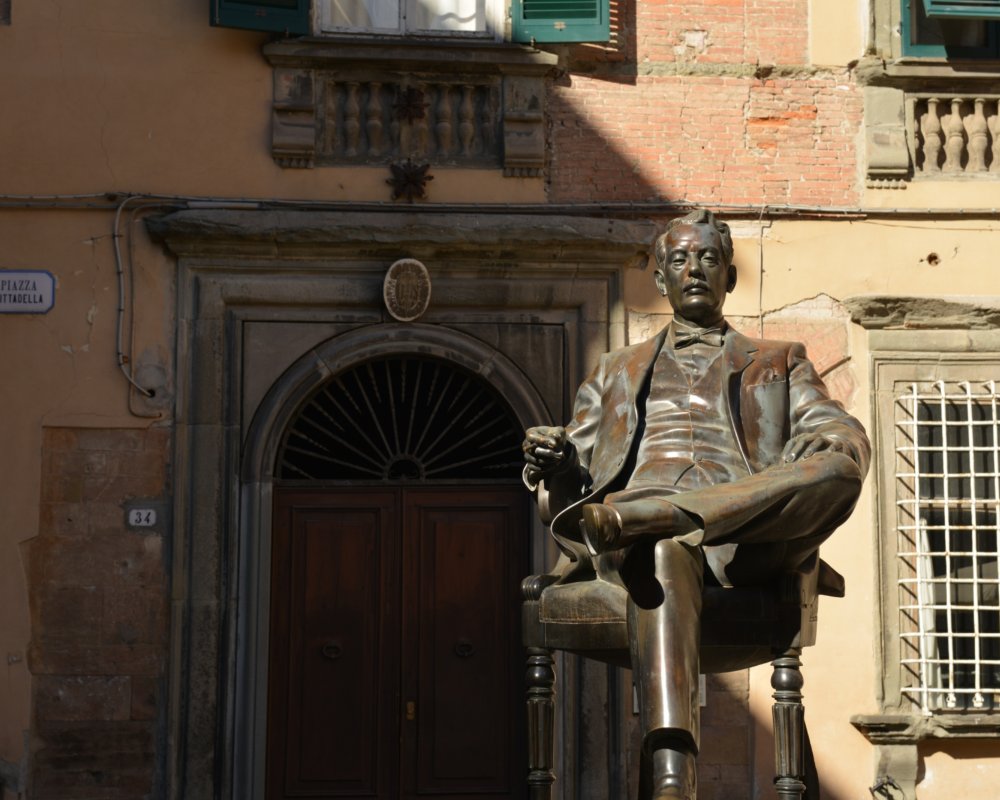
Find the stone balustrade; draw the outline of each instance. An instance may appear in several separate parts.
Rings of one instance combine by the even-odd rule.
[[[908,97],[908,125],[915,172],[915,176],[932,177],[952,177],[982,175],[993,176],[1000,175],[1000,95],[961,96],[916,94]]]
[[[439,164],[500,165],[501,90],[499,77],[481,76],[476,82],[415,80],[408,77],[380,81],[341,79],[332,75],[323,81],[325,112],[322,119],[321,147],[316,159],[341,164],[374,164],[408,158]]]
[[[264,47],[264,54],[273,67],[272,156],[281,167],[303,169],[338,166],[391,165],[403,162],[446,167],[501,169],[507,177],[540,177],[545,167],[546,80],[555,75],[557,56],[501,43],[441,43],[397,42],[390,47],[380,42],[304,40],[273,41]]]

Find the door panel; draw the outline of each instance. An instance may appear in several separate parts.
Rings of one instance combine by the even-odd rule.
[[[396,778],[397,688],[394,665],[398,660],[399,579],[395,554],[396,498],[391,493],[369,494],[351,499],[301,493],[281,496],[277,501],[273,566],[271,688],[269,706],[270,752],[268,775],[269,797],[383,797]]]
[[[406,672],[405,695],[418,697],[416,720],[404,724],[404,740],[409,746],[410,764],[403,764],[404,796],[506,797],[514,781],[523,780],[524,775],[511,776],[513,750],[511,709],[521,706],[520,697],[514,697],[514,653],[518,603],[515,593],[522,561],[510,540],[511,532],[520,530],[514,510],[521,506],[523,491],[508,492],[422,493],[408,498],[407,525],[411,552],[404,575],[404,595],[416,597],[416,614],[404,614],[404,654],[417,668]]]
[[[269,799],[318,798],[397,800],[404,798],[474,800],[523,796],[526,767],[524,762],[518,584],[527,569],[526,493],[518,487],[462,489],[279,489],[275,491],[272,569],[267,785]]]

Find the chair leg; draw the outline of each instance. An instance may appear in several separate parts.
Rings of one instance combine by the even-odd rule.
[[[804,730],[804,708],[802,704],[802,692],[803,680],[801,672],[800,649],[792,648],[772,661],[773,672],[771,680],[774,702],[772,709],[775,744],[775,785],[779,800],[801,800],[805,795],[803,734]]]
[[[529,647],[527,663],[527,705],[529,770],[528,777],[529,800],[550,800],[552,784],[556,778],[553,771],[554,715],[554,692],[555,674],[551,652],[544,648]]]

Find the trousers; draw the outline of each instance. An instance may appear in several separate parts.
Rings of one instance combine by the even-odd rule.
[[[863,480],[856,462],[841,453],[820,453],[803,461],[775,467],[737,481],[678,494],[663,486],[658,494],[644,486],[639,497],[620,492],[612,505],[620,514],[625,531],[635,525],[651,535],[624,550],[598,555],[598,572],[614,575],[628,591],[627,618],[633,674],[638,689],[644,752],[649,753],[662,740],[678,741],[697,754],[699,743],[698,698],[700,627],[703,588],[706,580],[734,586],[765,584],[803,563],[852,512]],[[670,503],[690,514],[698,529],[675,538],[656,538],[656,510],[660,503]]]

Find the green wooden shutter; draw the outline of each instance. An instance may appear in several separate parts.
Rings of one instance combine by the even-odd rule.
[[[519,42],[606,42],[610,39],[609,18],[609,0],[512,0],[512,40]]]
[[[972,18],[996,20],[1000,20],[1000,0],[923,0],[925,12],[928,18]]]
[[[211,0],[211,21],[213,25],[237,28],[270,31],[290,34],[305,35],[310,33],[310,8],[311,0]]]

